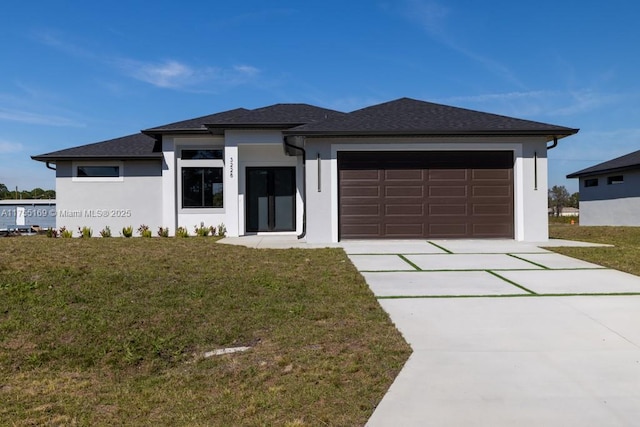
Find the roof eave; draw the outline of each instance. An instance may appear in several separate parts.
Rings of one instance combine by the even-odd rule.
[[[31,156],[32,159],[36,161],[47,162],[65,161],[84,160],[162,160],[162,153],[153,153],[155,154],[143,155],[74,155],[63,155],[59,156],[51,155],[41,155]]]
[[[577,133],[580,129],[541,130],[535,130],[519,131],[507,130],[503,131],[487,130],[476,131],[434,130],[402,131],[313,131],[297,130],[283,130],[283,134],[290,136],[325,137],[356,136],[365,136],[369,137],[376,136],[381,136],[385,137],[392,136],[398,137],[407,136],[449,136],[498,136],[502,137],[507,136],[543,136],[550,140],[554,138],[563,138]]]
[[[595,176],[621,172],[636,169],[640,169],[640,164],[633,165],[629,165],[622,167],[601,169],[588,171],[581,171],[575,172],[566,176],[567,179]]]

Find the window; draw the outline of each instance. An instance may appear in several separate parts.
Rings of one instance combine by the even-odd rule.
[[[72,163],[72,181],[81,182],[104,182],[123,181],[123,162],[117,161],[102,161],[98,162],[94,161],[80,161]]]
[[[77,177],[119,177],[119,166],[77,166]]]
[[[224,149],[219,147],[185,146],[178,149],[177,164],[178,168],[179,208],[187,211],[191,210],[216,209],[224,209],[224,163],[223,159]]]
[[[223,208],[223,168],[215,167],[182,167],[182,208]]]
[[[624,178],[622,175],[619,175],[615,176],[611,176],[607,178],[607,183],[608,185],[617,184],[621,184],[624,182]]]
[[[597,178],[594,178],[590,179],[585,179],[584,184],[585,187],[594,187],[598,186],[598,180]]]
[[[214,159],[223,159],[223,149],[183,149],[181,152],[181,158],[184,160]]]

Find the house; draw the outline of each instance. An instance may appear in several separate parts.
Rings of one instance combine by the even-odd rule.
[[[192,231],[194,226],[224,224],[229,236],[256,234],[293,234],[313,243],[327,243],[347,239],[382,238],[510,238],[522,241],[547,241],[547,143],[579,132],[569,128],[404,98],[345,113],[304,104],[279,104],[251,110],[241,108],[144,130],[141,133],[31,157],[55,169],[58,210],[57,225],[73,229],[88,225],[96,231],[108,225],[113,231],[125,226],[169,227],[172,234],[179,225]]]
[[[594,226],[599,225],[640,226],[640,150],[628,154],[567,175],[567,178],[579,178],[580,206],[580,224]]]

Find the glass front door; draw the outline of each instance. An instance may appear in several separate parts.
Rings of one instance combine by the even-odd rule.
[[[264,168],[246,168],[246,232],[275,231],[295,231],[295,195],[296,191],[294,167],[268,167]]]

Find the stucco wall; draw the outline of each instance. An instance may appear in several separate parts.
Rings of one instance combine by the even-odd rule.
[[[580,178],[580,224],[587,226],[604,226],[608,225],[633,226],[640,226],[640,171],[623,171],[614,173]],[[617,184],[607,184],[607,177],[620,175],[624,176],[624,182]],[[585,179],[598,179],[598,186],[592,187],[585,187]]]
[[[338,204],[337,191],[338,185],[337,152],[341,151],[374,150],[399,151],[422,150],[466,150],[510,150],[514,152],[514,211],[515,239],[521,241],[544,241],[548,240],[547,211],[547,162],[546,143],[544,139],[484,138],[407,138],[390,140],[386,139],[332,139],[310,138],[306,140],[307,158],[307,241],[312,242],[338,241]],[[320,176],[317,172],[320,163]],[[318,192],[318,181],[321,185]]]
[[[587,226],[640,226],[640,197],[629,197],[606,200],[602,200],[580,201],[580,225]]]
[[[106,182],[73,180],[72,161],[59,161],[56,165],[57,170],[56,177],[57,208],[56,227],[65,227],[74,232],[74,236],[78,236],[78,228],[85,226],[92,228],[94,236],[99,236],[99,231],[108,225],[114,236],[119,236],[122,227],[131,226],[136,230],[142,224],[148,225],[155,234],[158,227],[163,226],[161,210],[162,192],[161,178],[162,168],[161,161],[123,161],[123,176],[121,181],[112,181]]]

